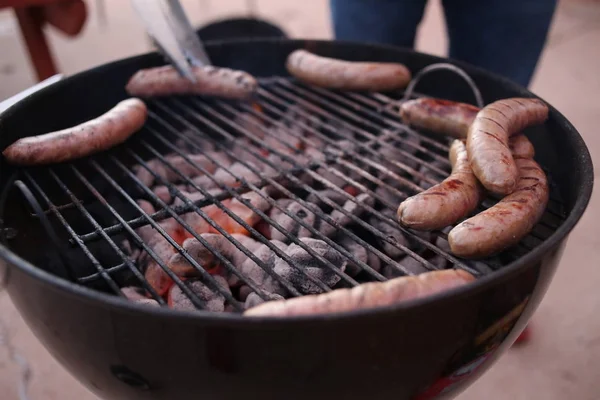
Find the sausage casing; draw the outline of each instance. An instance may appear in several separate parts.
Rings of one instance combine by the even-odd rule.
[[[386,282],[374,282],[362,284],[351,289],[337,289],[325,294],[311,295],[284,300],[270,301],[249,309],[243,315],[248,316],[291,316],[317,314],[336,313],[354,310],[385,306],[424,297],[448,290],[468,283],[475,280],[474,276],[464,270],[442,270],[424,273],[414,276],[405,276],[393,279]]]
[[[469,104],[434,98],[420,98],[403,102],[400,107],[400,116],[404,122],[413,126],[460,139],[466,138],[468,129],[471,124],[480,110],[478,107]]]
[[[410,100],[403,103],[400,108],[400,115],[404,122],[413,126],[459,139],[466,139],[470,125],[471,125],[480,109],[472,105],[453,101],[431,98],[418,98],[420,99]],[[509,147],[513,155],[528,158],[533,158],[535,152],[533,146],[526,136],[520,134],[510,137],[509,142]]]
[[[299,79],[312,85],[326,88],[347,90],[368,91],[388,91],[405,88],[411,80],[411,74],[407,67],[398,63],[366,62],[354,62],[319,56],[302,49],[293,52],[287,57],[286,67],[289,73]]]
[[[509,148],[514,158],[528,158],[532,159],[535,155],[535,149],[533,145],[525,135],[522,134],[513,136],[509,140]]]
[[[509,137],[531,125],[543,123],[548,118],[548,107],[541,101],[537,99],[517,98],[512,98],[497,101],[486,106],[478,114],[469,129],[467,137],[467,149],[473,171],[484,187],[494,194],[507,195],[514,191],[519,178],[519,172],[511,153],[508,143]]]
[[[3,153],[8,162],[19,165],[36,165],[56,163],[72,160],[106,150],[123,142],[142,127],[147,117],[147,107],[140,99],[131,98],[120,102],[104,114],[94,119],[73,127],[40,135],[22,138],[6,148]]]
[[[482,199],[483,190],[477,179],[472,172],[469,162],[465,145],[462,140],[454,140],[451,146],[449,157],[453,167],[451,175],[440,183],[414,196],[410,197],[401,203],[397,212],[399,222],[404,226],[419,230],[430,230],[441,229],[458,221],[466,216],[476,208]]]
[[[234,99],[247,99],[256,91],[258,84],[255,78],[247,72],[211,66],[196,66],[192,68],[196,81],[192,82],[181,76],[171,65],[140,70],[132,76],[126,86],[126,90],[131,96],[146,97],[154,97],[171,95],[194,94],[213,96]]]
[[[549,197],[549,189],[545,173],[533,159],[523,158],[516,158],[515,161],[519,171],[520,175],[516,189],[513,193],[505,197],[492,207],[464,221],[449,232],[448,239],[452,253],[463,258],[484,258],[498,253],[518,243],[522,238],[528,234],[544,213]]]

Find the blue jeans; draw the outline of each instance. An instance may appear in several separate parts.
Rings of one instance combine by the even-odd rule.
[[[449,37],[449,57],[481,67],[504,76],[526,87],[530,82],[545,44],[549,28],[556,6],[557,0],[442,0]],[[334,31],[336,39],[379,43],[412,48],[414,44],[416,31],[422,17],[427,0],[330,0]]]

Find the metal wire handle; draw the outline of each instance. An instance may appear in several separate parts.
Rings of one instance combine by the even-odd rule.
[[[27,359],[16,350],[10,339],[7,326],[4,320],[0,319],[0,346],[6,350],[11,361],[18,366],[19,370],[18,389],[18,396],[19,400],[30,400],[28,393],[28,389],[32,374],[32,370]],[[6,269],[3,274],[0,269],[0,294],[5,290],[5,286],[9,268],[5,265]],[[9,236],[2,222],[0,225],[0,239],[5,245]],[[8,190],[5,190],[0,198],[0,209],[4,210],[4,204],[6,201]],[[8,183],[9,187],[14,184],[17,174],[15,173],[9,178]]]
[[[480,108],[484,107],[483,99],[479,89],[471,77],[462,69],[450,63],[437,63],[428,66],[419,71],[410,82],[406,90],[403,98],[401,102],[407,101],[413,93],[415,86],[420,82],[421,78],[431,72],[439,70],[447,70],[455,73],[464,79],[473,92],[476,101],[476,105]]]
[[[14,180],[13,185],[18,188],[25,199],[31,206],[38,217],[44,229],[55,246],[55,252],[50,253],[53,257],[56,265],[59,270],[59,274],[64,278],[72,281],[75,275],[70,267],[70,264],[67,259],[67,254],[64,247],[61,242],[58,241],[57,236],[48,218],[37,200],[27,185],[20,180]],[[3,198],[1,206],[3,210],[4,202],[7,198]],[[1,239],[5,240],[3,234]]]

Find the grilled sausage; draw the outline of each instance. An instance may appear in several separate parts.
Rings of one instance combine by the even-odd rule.
[[[120,102],[106,113],[94,119],[73,127],[45,134],[20,139],[5,149],[3,154],[9,163],[20,165],[37,165],[63,162],[87,156],[91,154],[106,150],[123,142],[142,127],[147,117],[147,108],[141,100],[132,98]]]
[[[404,122],[413,126],[459,139],[466,139],[469,127],[473,122],[477,114],[480,110],[479,108],[469,104],[434,98],[421,98],[404,102],[400,108],[400,115]],[[524,135],[514,135],[509,140],[509,147],[514,156],[518,156],[528,158],[533,158],[534,154],[534,147]]]
[[[482,199],[483,191],[481,186],[471,170],[465,145],[462,140],[454,140],[450,149],[449,159],[453,167],[451,175],[440,183],[414,196],[410,197],[401,203],[397,212],[399,222],[404,226],[419,230],[436,230],[452,224],[465,217],[476,208]]]
[[[126,87],[126,91],[132,96],[149,97],[183,94],[194,94],[214,96],[235,99],[245,99],[250,97],[255,91],[258,85],[256,79],[251,75],[243,71],[211,66],[193,67],[193,72],[196,79],[195,83],[183,77],[171,66],[165,66],[140,70],[131,77]]]
[[[521,134],[511,137],[509,141],[509,148],[514,159],[519,158],[526,158],[533,159],[535,155],[535,150],[533,145],[526,136]]]
[[[531,125],[543,123],[548,118],[548,107],[538,99],[512,98],[497,101],[486,106],[478,113],[468,132],[467,139],[467,149],[473,172],[486,189],[495,194],[506,195],[514,191],[519,178],[519,171],[511,154],[508,144],[509,137]]]
[[[411,78],[411,73],[404,65],[397,63],[367,62],[353,62],[319,56],[301,49],[293,52],[287,58],[286,67],[289,73],[293,76],[312,85],[334,89],[368,91],[389,91],[406,87]]]
[[[413,126],[460,139],[466,138],[468,129],[471,124],[480,110],[478,107],[469,104],[434,98],[418,98],[420,99],[411,100],[404,102],[400,107],[400,116],[404,122]]]
[[[482,258],[496,254],[505,249],[514,245],[527,235],[542,216],[549,198],[549,189],[545,173],[534,160],[525,158],[516,158],[516,164],[520,175],[516,189],[513,193],[505,197],[495,205],[458,225],[449,232],[448,239],[452,253],[463,258]]]
[[[351,289],[338,289],[324,294],[303,296],[287,300],[272,301],[261,304],[245,311],[244,316],[292,316],[313,314],[336,313],[354,310],[385,306],[424,297],[455,288],[473,281],[475,277],[466,271],[458,270],[443,270],[429,272],[414,276],[406,276],[393,279],[386,282],[375,282],[362,284]]]

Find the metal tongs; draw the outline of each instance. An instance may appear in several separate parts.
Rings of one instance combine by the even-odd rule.
[[[182,76],[193,82],[197,82],[192,70],[192,66],[203,66],[212,64],[201,41],[192,27],[179,0],[131,0],[135,10],[142,20],[147,32],[159,50]]]

